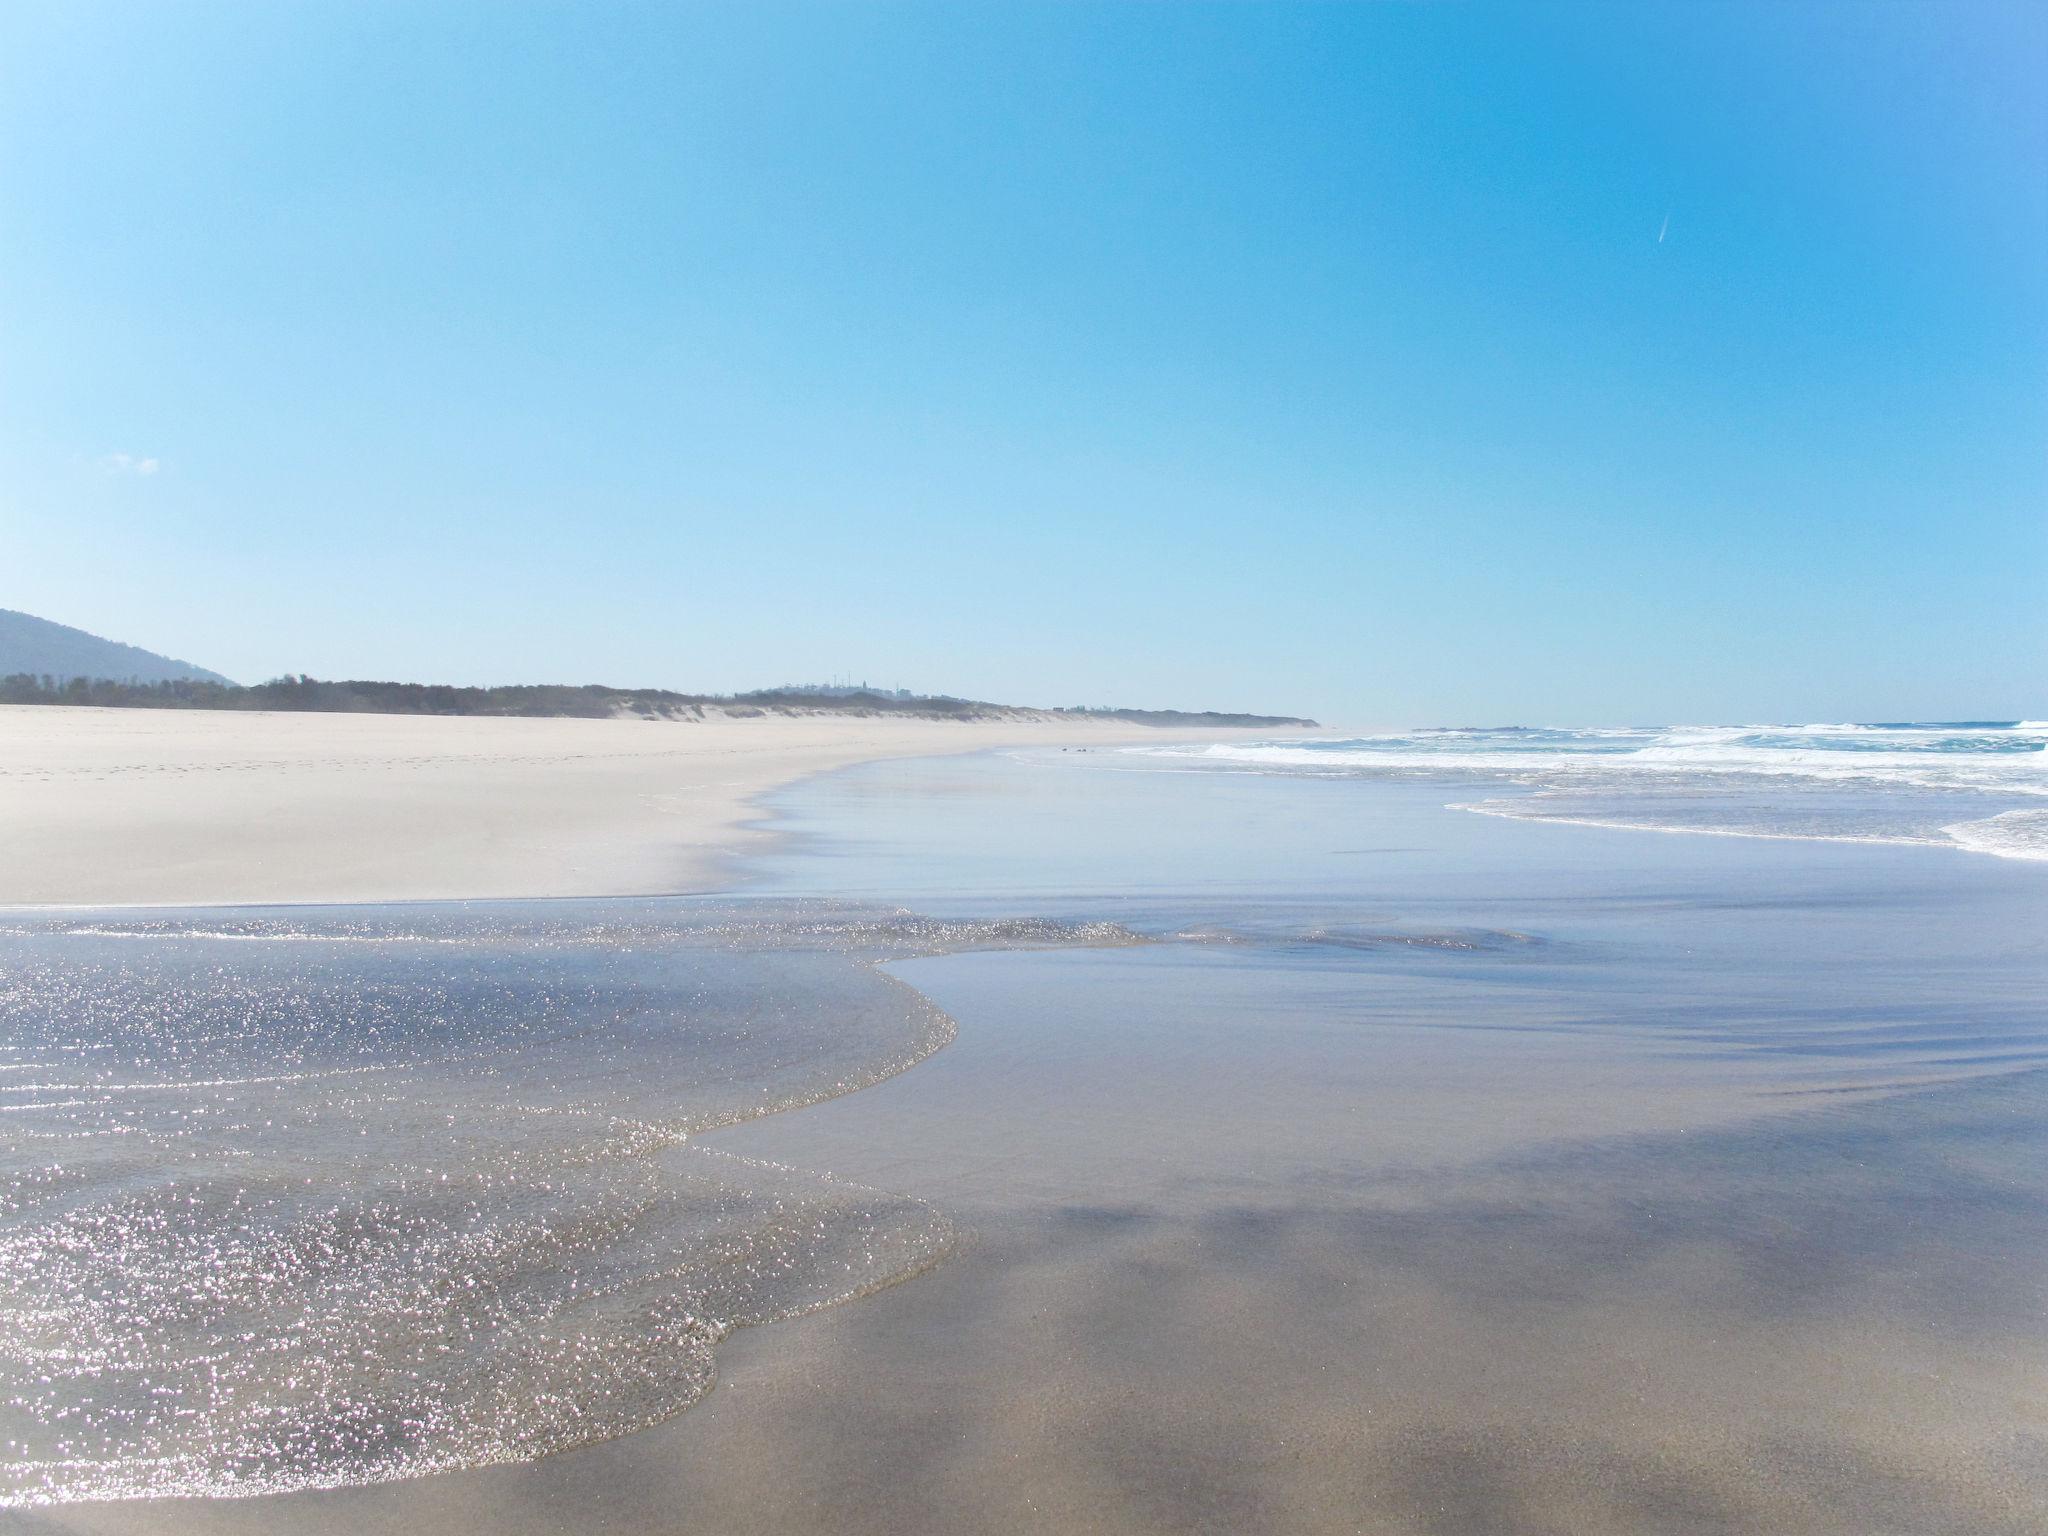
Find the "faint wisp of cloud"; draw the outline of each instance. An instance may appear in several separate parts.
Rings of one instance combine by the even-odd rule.
[[[1664,243],[1670,227],[1670,212],[1668,209],[1662,220],[1657,238],[1657,243]]]
[[[162,467],[160,459],[152,456],[142,456],[121,452],[106,454],[99,462],[103,472],[112,475],[132,475],[146,477],[156,475]]]

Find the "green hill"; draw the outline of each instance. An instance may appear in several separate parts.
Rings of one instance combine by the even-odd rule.
[[[0,677],[21,675],[52,679],[61,684],[77,677],[138,685],[177,681],[204,682],[232,686],[230,680],[214,672],[128,644],[102,638],[82,630],[17,611],[0,609]]]

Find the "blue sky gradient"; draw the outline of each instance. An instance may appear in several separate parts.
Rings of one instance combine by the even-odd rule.
[[[255,679],[275,673],[733,688],[834,674],[1009,700],[1287,709],[1354,724],[2036,716],[2048,702],[2048,6],[1977,4],[1093,6],[100,5],[66,2],[0,10],[0,602]]]

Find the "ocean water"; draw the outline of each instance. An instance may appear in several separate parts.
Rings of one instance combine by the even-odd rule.
[[[1519,727],[1427,730],[1334,740],[1257,742],[1143,749],[1147,756],[1213,770],[1370,778],[1426,778],[1515,791],[1459,802],[1459,808],[1491,815],[1701,834],[1932,844],[2015,858],[2048,859],[2048,721],[2006,721],[1562,730]]]
[[[2048,868],[1927,830],[2027,811],[2025,729],[1951,730],[2015,746],[1971,749],[1918,726],[1864,749],[1720,743],[1740,753],[1862,753],[1860,777],[1700,766],[1582,770],[1577,757],[1639,758],[1664,732],[1442,748],[1247,743],[1233,749],[997,753],[848,769],[774,796],[780,846],[749,863],[743,894],[704,899],[11,917],[0,925],[0,1439],[9,1447],[0,1505],[281,1492],[179,1507],[191,1530],[414,1528],[413,1478],[526,1462],[685,1530],[1008,1530],[1027,1504],[1052,1529],[2029,1533],[2048,1498]],[[757,1372],[800,1336],[783,1391],[707,1395],[734,1328],[754,1322]],[[435,1516],[475,1509],[474,1529],[517,1529],[520,1505],[461,1480]],[[1577,794],[1608,796],[1609,818],[1544,814]],[[349,1487],[351,1504],[306,1504],[294,1490]]]

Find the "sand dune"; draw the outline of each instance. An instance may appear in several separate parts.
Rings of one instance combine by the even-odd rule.
[[[1028,744],[1107,744],[1162,736],[1144,727],[1084,721],[987,723],[812,717],[671,722],[0,707],[0,904],[190,904],[649,894],[701,888],[714,879],[717,858],[760,835],[746,827],[753,797],[784,782],[854,762]]]

